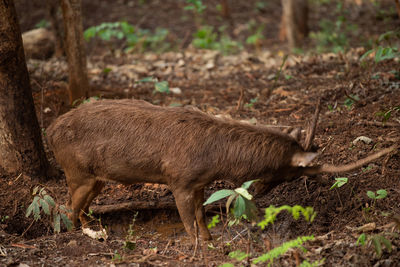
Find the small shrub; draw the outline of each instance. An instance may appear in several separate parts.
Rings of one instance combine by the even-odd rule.
[[[238,42],[234,41],[227,35],[222,33],[220,34],[217,33],[212,26],[204,26],[197,30],[194,36],[192,43],[195,48],[203,49],[218,50],[225,54],[231,54],[236,53],[244,47]],[[223,30],[221,28],[220,32]]]
[[[138,83],[149,83],[149,82],[154,84],[154,87],[153,94],[158,93],[164,93],[168,94],[171,92],[169,88],[169,84],[168,81],[158,81],[158,79],[153,77],[147,77],[135,82]]]
[[[166,40],[169,33],[168,29],[158,28],[152,33],[150,30],[137,28],[127,22],[124,21],[120,22],[109,22],[88,28],[84,33],[84,37],[86,41],[90,41],[93,38],[99,38],[110,45],[113,41],[120,40],[124,41],[125,45],[125,52],[136,51],[142,52],[146,50],[150,50],[160,52],[166,51],[170,48],[170,44]]]
[[[33,191],[32,195],[34,196],[32,203],[28,207],[26,211],[26,218],[33,214],[35,222],[41,219],[41,213],[43,210],[43,213],[52,219],[54,232],[59,233],[61,229],[61,220],[68,230],[71,230],[73,227],[72,221],[68,217],[66,214],[68,209],[63,205],[58,206],[55,202],[53,198],[49,195],[45,189],[40,187],[36,186]]]
[[[255,180],[250,181],[246,182],[240,187],[234,190],[230,190],[226,189],[220,190],[212,194],[203,205],[207,205],[217,201],[224,198],[228,197],[226,205],[227,214],[230,210],[235,218],[231,224],[237,223],[242,218],[249,220],[255,220],[257,217],[257,209],[253,201],[251,201],[253,197],[247,190],[250,186]],[[234,200],[234,205],[232,210],[229,208]]]

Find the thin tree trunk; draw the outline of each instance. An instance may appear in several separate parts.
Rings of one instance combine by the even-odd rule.
[[[42,144],[41,133],[35,112],[28,72],[26,65],[20,29],[13,0],[2,0],[0,3],[0,172],[11,175],[19,173],[24,173],[35,176],[46,176],[49,166]]]
[[[66,51],[69,71],[69,86],[70,100],[71,104],[76,100],[83,98],[88,96],[89,86],[86,64],[86,56],[83,35],[81,11],[81,0],[61,0],[61,4],[65,31],[65,40],[64,47]]]
[[[281,24],[280,37],[281,40],[288,40],[289,48],[300,47],[304,38],[308,35],[308,7],[307,0],[282,0],[282,8],[283,8]]]
[[[229,19],[231,18],[231,14],[229,6],[228,0],[221,0],[220,3],[222,8],[221,13],[224,18]]]
[[[60,5],[60,1],[58,0],[46,0],[47,16],[49,20],[51,25],[51,29],[55,37],[55,55],[56,57],[60,57],[64,55],[63,41],[63,37],[61,25],[60,21],[57,15]]]

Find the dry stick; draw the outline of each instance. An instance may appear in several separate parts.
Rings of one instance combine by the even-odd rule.
[[[342,210],[343,210],[343,206],[344,207],[339,194],[338,191],[338,189],[337,191],[335,187],[335,190],[337,194],[339,201],[341,205]]]
[[[239,97],[237,105],[236,110],[241,110],[242,108],[243,99],[244,95],[244,89],[243,86],[240,90],[240,97]]]
[[[95,205],[91,208],[95,214],[99,214],[112,213],[127,210],[143,210],[162,209],[177,210],[175,202],[168,202],[146,201],[131,201],[117,204],[105,205]],[[214,210],[218,210],[219,205],[215,204],[211,204],[206,207],[206,211]]]
[[[272,87],[269,88],[266,98],[267,100],[271,96],[272,92],[275,88],[278,80],[280,76],[285,63],[289,55],[285,54],[282,60],[282,62],[279,69],[276,71],[275,76],[274,82],[272,86]]]
[[[369,121],[360,121],[356,124],[359,124],[363,125],[361,124],[372,126],[389,127],[400,127],[400,123],[386,122]]]
[[[171,240],[169,240],[166,246],[162,252],[161,251],[161,255],[165,254],[168,248],[171,243]]]
[[[347,90],[344,90],[344,92],[346,96],[347,97],[353,101],[355,103],[357,103],[361,101],[359,100],[358,100],[353,97],[349,94],[348,94]]]
[[[305,148],[304,146],[305,151],[309,151],[309,150],[311,147],[315,134],[316,126],[318,121],[320,110],[320,104],[321,100],[319,97],[313,119],[310,126],[307,130],[307,134],[305,142]]]

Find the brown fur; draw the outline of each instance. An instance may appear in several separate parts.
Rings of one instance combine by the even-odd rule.
[[[300,176],[307,168],[293,166],[293,158],[302,160],[303,148],[295,139],[288,135],[263,127],[251,125],[230,120],[223,120],[191,108],[163,107],[155,106],[143,101],[133,100],[103,100],[82,105],[59,117],[47,130],[48,142],[58,162],[64,169],[71,197],[69,205],[72,210],[71,218],[76,225],[79,216],[83,225],[86,221],[83,212],[88,212],[89,205],[101,190],[106,180],[115,181],[127,184],[141,182],[160,183],[167,184],[173,193],[182,220],[186,230],[194,241],[196,220],[203,238],[210,240],[211,236],[206,226],[203,206],[204,198],[204,187],[213,181],[219,179],[229,180],[239,185],[245,181],[252,179],[262,178],[264,183],[272,187],[286,180],[291,180]]]

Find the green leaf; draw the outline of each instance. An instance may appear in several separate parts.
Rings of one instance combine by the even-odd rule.
[[[224,263],[218,266],[219,267],[235,267],[235,265],[231,263]]]
[[[33,203],[32,201],[33,207],[33,213],[35,221],[36,221],[40,219],[41,219],[40,213],[40,209],[39,198],[37,195],[34,199]]]
[[[208,229],[214,228],[220,221],[219,218],[219,214],[218,214],[214,216],[213,215],[212,220],[207,226]]]
[[[249,200],[250,200],[254,197],[244,188],[240,187],[241,188],[236,188],[234,191],[245,198]]]
[[[45,194],[43,198],[51,207],[55,207],[55,205],[56,205],[54,200],[51,196],[46,194],[46,196]]]
[[[360,245],[360,244],[364,246],[366,242],[366,235],[367,234],[363,233],[358,237],[356,244],[359,245]]]
[[[214,193],[208,198],[206,202],[203,203],[204,206],[217,201],[230,195],[234,194],[236,193],[232,190],[225,189],[221,190],[220,190]]]
[[[257,220],[257,216],[258,210],[254,203],[254,202],[251,201],[244,198],[245,204],[245,214],[248,220],[252,221],[256,221]]]
[[[88,28],[88,29],[84,31],[84,37],[85,41],[88,41],[86,42],[90,41],[91,38],[95,37],[96,33],[97,32],[96,27],[92,27]]]
[[[244,182],[241,187],[245,189],[248,189],[254,181],[255,182],[259,181],[259,179],[254,179],[256,180],[252,180]],[[257,101],[257,99],[253,102],[254,99],[249,100],[252,102],[250,103],[253,103]]]
[[[146,77],[142,79],[141,79],[135,83],[151,82],[156,82],[157,80],[157,79],[151,76],[150,77]]]
[[[56,233],[60,233],[61,228],[60,225],[60,214],[55,214],[54,219],[54,232]]]
[[[367,196],[372,199],[376,199],[375,193],[371,191],[367,191]]]
[[[230,206],[232,202],[235,198],[237,195],[238,194],[234,194],[234,193],[230,195],[226,203],[226,213],[228,214],[230,210]]]
[[[154,84],[155,88],[156,93],[157,92],[164,93],[170,93],[169,86],[167,81],[160,81],[162,82],[157,82]]]
[[[67,215],[61,213],[60,215],[63,223],[66,227],[68,231],[73,229],[74,226],[72,221],[71,221]]]
[[[242,261],[250,256],[250,254],[248,254],[240,250],[235,250],[237,251],[233,251],[229,253],[229,257],[233,259],[235,259],[239,261]]]
[[[34,202],[32,202],[28,207],[26,211],[26,215],[24,216],[29,217],[30,216],[33,210],[34,206]]]
[[[346,177],[342,177],[338,178],[335,178],[336,182],[334,183],[330,189],[330,190],[335,188],[339,188],[346,184],[348,182],[348,178]]]
[[[125,241],[124,243],[124,247],[130,250],[134,250],[136,247],[136,243],[134,242],[129,241]]]
[[[50,215],[50,209],[48,204],[44,199],[40,199],[39,202],[41,207],[45,214]]]
[[[392,250],[392,245],[390,241],[384,237],[380,235],[379,236],[380,241],[383,245],[384,243],[384,245],[389,252],[393,251]]]
[[[36,195],[38,193],[39,189],[39,188],[37,185],[33,190],[32,195]]]
[[[374,246],[377,257],[380,258],[382,254],[382,249],[380,241],[378,237],[377,236],[373,236],[375,237],[372,237],[372,243]]]
[[[372,49],[368,51],[361,56],[359,60],[362,61],[364,61],[370,54],[374,52],[374,50]]]
[[[234,214],[235,218],[241,218],[245,213],[246,206],[245,204],[245,200],[240,194],[236,199],[234,207]]]
[[[386,197],[388,193],[387,192],[386,190],[382,189],[381,189],[376,192],[377,194],[376,199],[382,199]]]

